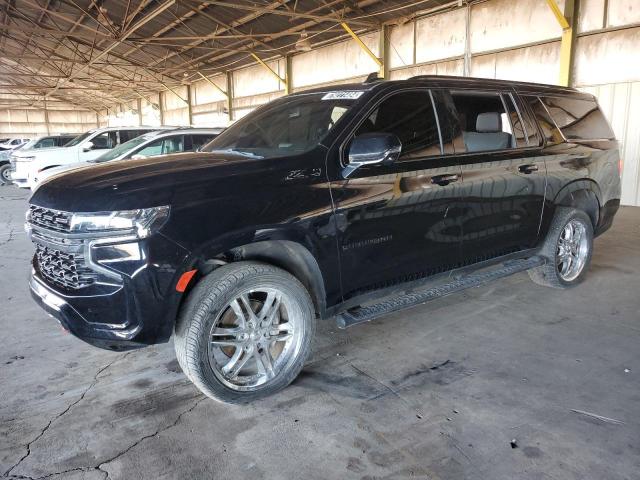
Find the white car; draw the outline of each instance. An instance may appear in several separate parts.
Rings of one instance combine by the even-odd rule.
[[[216,137],[224,129],[220,128],[178,128],[171,130],[156,131],[144,134],[120,145],[105,153],[96,159],[69,165],[64,165],[44,170],[40,172],[34,177],[31,188],[33,190],[47,179],[59,174],[82,168],[94,166],[98,163],[111,161],[144,158],[177,153],[195,151]]]
[[[30,139],[20,138],[9,138],[11,139],[6,139],[4,142],[0,143],[0,151],[5,150],[12,150],[28,142],[29,140]]]
[[[11,184],[11,175],[15,168],[14,164],[10,164],[11,156],[20,151],[24,152],[28,150],[58,147],[62,147],[77,137],[78,134],[61,133],[59,134],[44,136],[33,139],[11,150],[4,150],[0,151],[0,185]]]
[[[11,155],[10,159],[14,170],[11,174],[11,179],[14,184],[23,188],[30,188],[35,185],[35,180],[40,173],[50,168],[83,162],[97,158],[109,150],[136,137],[151,131],[166,129],[168,127],[108,127],[91,130],[79,136],[61,148],[46,148],[38,150],[20,150]]]

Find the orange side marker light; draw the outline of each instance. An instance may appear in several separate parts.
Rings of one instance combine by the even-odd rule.
[[[176,285],[176,291],[182,293],[184,292],[195,274],[197,273],[197,269],[195,269],[186,272],[182,274]]]

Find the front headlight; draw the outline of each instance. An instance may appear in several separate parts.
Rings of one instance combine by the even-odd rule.
[[[122,211],[107,212],[73,213],[70,222],[70,232],[75,233],[112,233],[118,236],[123,236],[134,235],[138,238],[146,238],[160,228],[164,223],[168,217],[170,209],[168,205],[150,208]]]

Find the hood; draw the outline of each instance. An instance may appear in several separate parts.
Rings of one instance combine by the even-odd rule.
[[[35,157],[48,154],[54,153],[62,153],[70,150],[72,148],[62,147],[50,147],[48,148],[41,148],[35,149],[31,148],[26,150],[22,149],[18,150],[12,154],[17,158],[26,157]]]
[[[29,202],[43,207],[66,211],[105,211],[143,208],[170,204],[176,190],[185,186],[191,188],[196,185],[211,184],[222,179],[226,180],[248,170],[258,170],[265,161],[241,156],[202,152],[169,155],[135,160],[113,161],[65,171],[46,180],[36,189]]]

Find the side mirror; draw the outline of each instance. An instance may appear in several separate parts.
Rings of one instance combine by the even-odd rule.
[[[401,152],[402,146],[400,140],[395,134],[389,133],[367,133],[354,138],[351,143],[348,153],[348,164],[343,171],[343,177],[347,178],[357,169],[363,166],[380,164],[385,165],[391,164],[397,160]]]
[[[134,160],[138,160],[147,158],[147,156],[142,154],[136,154],[130,157],[132,158],[130,159]]]
[[[87,142],[85,142],[82,146],[82,150],[83,152],[87,152],[92,150],[94,146],[93,142],[89,141]]]

